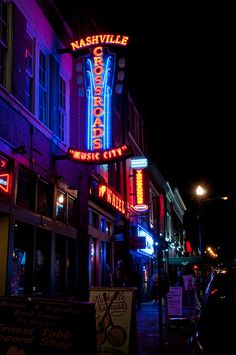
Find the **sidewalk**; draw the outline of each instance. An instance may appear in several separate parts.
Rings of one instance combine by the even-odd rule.
[[[181,329],[182,325],[178,324],[177,328],[170,326],[167,329],[165,318],[165,308],[166,307],[162,306],[162,332],[160,332],[159,321],[159,304],[151,302],[146,303],[142,303],[141,310],[137,310],[136,314],[137,330],[137,343],[138,355],[186,355],[188,350],[187,343],[187,336],[185,330]]]

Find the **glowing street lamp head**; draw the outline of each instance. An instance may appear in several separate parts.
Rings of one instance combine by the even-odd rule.
[[[196,189],[196,195],[198,196],[202,196],[206,194],[206,190],[204,189],[199,185],[198,185]]]

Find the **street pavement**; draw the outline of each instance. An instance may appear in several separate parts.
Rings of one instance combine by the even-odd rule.
[[[161,311],[162,312],[161,323],[159,317],[159,304],[152,302],[142,303],[141,309],[136,311],[137,342],[137,355],[187,355],[188,353],[187,334],[184,321],[189,320],[188,314],[183,317],[183,320],[177,319],[166,319],[165,307],[163,305]]]

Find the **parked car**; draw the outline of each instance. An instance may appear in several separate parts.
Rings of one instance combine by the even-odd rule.
[[[236,343],[236,267],[227,267],[216,270],[212,273],[204,295],[198,320],[196,324],[196,329],[191,337],[190,346],[190,351],[191,355],[204,354],[232,354],[234,351]]]

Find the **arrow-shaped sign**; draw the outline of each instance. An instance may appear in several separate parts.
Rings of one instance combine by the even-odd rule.
[[[1,189],[5,192],[8,192],[9,190],[9,174],[0,174],[0,191]]]

